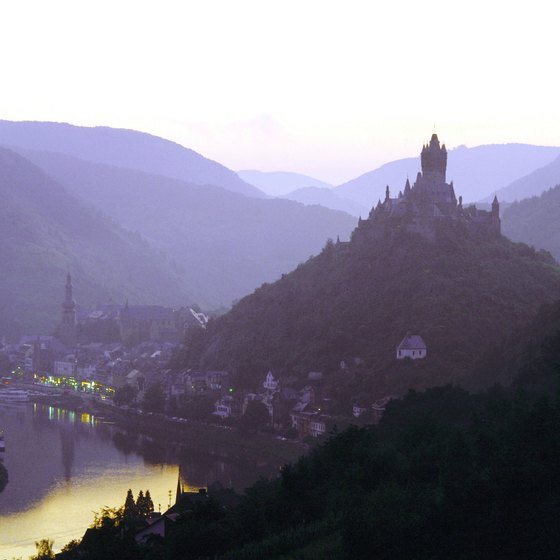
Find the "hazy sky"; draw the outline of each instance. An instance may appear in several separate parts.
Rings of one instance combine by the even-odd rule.
[[[0,47],[2,51],[0,90],[0,118],[14,120],[51,120],[83,125],[105,125],[137,129],[172,139],[234,169],[291,170],[305,173],[338,184],[398,157],[415,156],[434,129],[448,146],[512,142],[560,145],[558,50],[558,22],[556,2],[478,1],[311,1],[185,0],[181,1],[19,0],[0,3]]]

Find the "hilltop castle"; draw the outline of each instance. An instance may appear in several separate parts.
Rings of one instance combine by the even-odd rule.
[[[396,198],[391,198],[388,185],[386,189],[385,199],[372,209],[367,219],[359,221],[358,227],[352,235],[357,238],[386,235],[396,228],[420,234],[435,241],[441,231],[449,230],[449,226],[461,224],[465,230],[474,233],[481,233],[487,236],[499,236],[501,231],[498,200],[495,196],[490,211],[479,210],[473,205],[463,208],[462,197],[457,201],[452,183],[446,183],[447,152],[445,144],[441,145],[436,134],[433,134],[429,143],[423,146],[421,154],[421,165],[422,171],[418,173],[415,183],[411,186],[407,177],[404,188]]]

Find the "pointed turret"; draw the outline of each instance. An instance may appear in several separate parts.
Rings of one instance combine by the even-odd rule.
[[[411,190],[410,182],[408,177],[407,177],[404,190],[404,194],[405,196],[409,195],[409,194]]]
[[[386,189],[385,201],[388,201],[390,198],[390,192],[389,187],[387,184]]]

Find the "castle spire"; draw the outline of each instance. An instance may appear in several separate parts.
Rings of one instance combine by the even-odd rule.
[[[405,196],[409,194],[411,190],[410,182],[408,176],[407,177],[405,185],[404,192]]]
[[[390,198],[390,192],[388,184],[386,187],[386,192],[385,201],[388,201]]]

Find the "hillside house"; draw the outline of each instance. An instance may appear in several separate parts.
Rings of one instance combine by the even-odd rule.
[[[213,413],[214,415],[218,416],[222,419],[232,417],[233,413],[234,404],[234,400],[232,396],[225,395],[223,396],[215,402],[215,409]]]
[[[278,389],[278,385],[279,383],[277,379],[275,379],[271,371],[269,371],[263,383],[263,387],[268,391],[272,391],[273,392],[277,390]]]
[[[410,358],[414,360],[417,359],[422,359],[426,357],[427,353],[427,347],[420,335],[409,335],[408,333],[397,347],[396,352],[397,359],[401,359]]]

